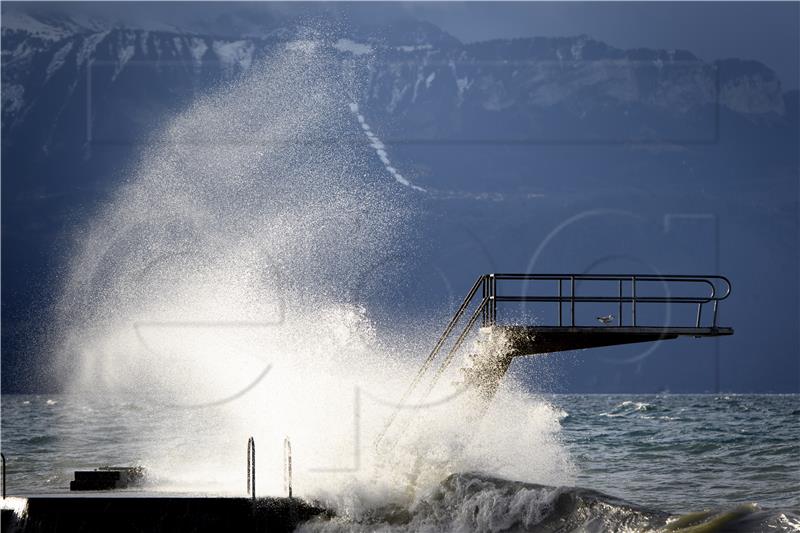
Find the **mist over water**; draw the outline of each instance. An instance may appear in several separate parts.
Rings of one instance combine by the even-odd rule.
[[[98,406],[111,397],[144,407],[140,419],[128,423],[127,436],[144,442],[137,452],[151,475],[152,489],[242,494],[246,441],[253,434],[257,445],[259,494],[283,494],[282,441],[288,434],[294,450],[296,494],[322,499],[346,514],[385,503],[408,503],[455,472],[473,471],[546,484],[569,484],[575,472],[560,443],[559,412],[508,380],[483,419],[475,422],[469,397],[459,394],[451,375],[443,379],[430,398],[452,398],[424,408],[403,410],[401,431],[391,432],[392,445],[376,448],[373,443],[426,353],[407,354],[432,345],[441,326],[418,339],[408,339],[409,324],[396,323],[396,331],[378,332],[370,320],[369,289],[392,283],[391,262],[376,273],[375,262],[414,249],[417,191],[398,185],[371,151],[351,110],[359,88],[359,68],[336,59],[321,41],[293,42],[250,70],[247,77],[202,97],[155,134],[118,193],[77,237],[58,304],[57,371],[67,377],[66,388],[72,396],[90,398]],[[103,432],[87,426],[84,433],[88,448]],[[155,408],[160,423],[147,422]]]

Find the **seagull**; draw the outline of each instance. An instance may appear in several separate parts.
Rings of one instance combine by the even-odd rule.
[[[608,314],[610,315],[596,317],[596,319],[604,325],[613,322],[615,317],[611,314]]]

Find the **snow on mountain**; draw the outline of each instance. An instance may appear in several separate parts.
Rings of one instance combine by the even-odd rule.
[[[218,41],[214,40],[212,44],[212,48],[215,55],[222,64],[229,68],[237,67],[243,70],[248,70],[252,62],[255,45],[252,41],[242,40],[232,41],[234,42]]]
[[[70,41],[65,43],[56,51],[46,69],[46,80],[50,78],[54,72],[55,72],[63,66],[67,55],[72,49],[74,43]]]
[[[344,38],[343,38],[336,41],[336,43],[332,46],[341,52],[347,52],[357,56],[370,54],[374,51],[369,44],[360,43]]]
[[[35,17],[27,13],[4,10],[0,19],[0,23],[4,32],[25,32],[31,37],[47,41],[57,41],[74,34],[87,29],[68,18],[63,19],[57,22],[49,22],[41,17]]]
[[[370,147],[374,149],[376,154],[379,158],[388,173],[400,184],[404,186],[420,192],[425,192],[425,189],[413,184],[398,171],[392,164],[386,151],[386,147],[376,135],[372,131],[364,116],[359,111],[358,103],[350,103],[349,108],[356,118],[368,140]]]
[[[9,83],[2,86],[2,104],[3,114],[13,115],[19,112],[22,108],[24,104],[24,86],[17,84]]]

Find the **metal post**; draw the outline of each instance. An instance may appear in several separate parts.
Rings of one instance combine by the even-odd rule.
[[[562,300],[563,296],[562,283],[562,279],[558,277],[558,295],[559,299],[558,308],[558,326],[561,327],[562,325]]]
[[[637,324],[636,317],[636,276],[631,276],[632,284],[632,324],[635,328]]]
[[[496,305],[496,281],[495,274],[490,274],[490,313],[490,323],[492,326],[496,325],[497,306]]]
[[[618,312],[618,326],[622,327],[623,323],[623,282],[621,278],[618,282],[619,295]]]
[[[702,307],[703,303],[698,303],[697,313],[696,326],[698,328],[700,327],[701,319]]]
[[[256,466],[255,459],[255,446],[254,439],[252,436],[248,439],[247,454],[247,492],[254,501],[256,497],[255,470]]]
[[[0,453],[0,457],[2,458],[2,499],[6,499],[6,459],[4,455],[5,454]]]
[[[284,441],[284,488],[287,493],[289,498],[292,498],[293,494],[292,485],[292,458],[291,445],[288,435]]]
[[[571,304],[571,324],[574,328],[575,324],[575,280],[574,276],[570,276],[571,286],[571,298],[570,296]]]
[[[484,275],[482,283],[482,299],[486,299],[488,296],[488,278]],[[482,314],[482,318],[483,326],[485,327],[489,325],[488,320],[488,312],[485,307]]]

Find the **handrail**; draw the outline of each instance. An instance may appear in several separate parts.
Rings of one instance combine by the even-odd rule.
[[[292,498],[293,493],[292,486],[292,456],[291,445],[289,437],[287,436],[284,441],[284,490],[288,493],[288,497]]]
[[[709,303],[713,306],[711,323],[713,328],[717,328],[718,303],[728,297],[731,291],[731,283],[728,278],[718,275],[651,275],[587,274],[503,274],[489,275],[490,286],[488,290],[496,309],[496,302],[551,302],[558,303],[559,326],[563,325],[562,320],[564,302],[570,304],[570,324],[575,327],[575,303],[618,303],[618,326],[623,326],[623,303],[631,303],[632,326],[637,326],[636,313],[638,303],[656,303],[697,304],[697,315],[694,327],[701,327],[703,305]],[[708,287],[709,295],[697,296],[637,296],[637,289],[640,282],[660,282],[664,284],[702,284]],[[497,295],[497,281],[558,281],[558,296],[534,295]],[[618,282],[618,292],[617,296],[577,296],[575,286],[580,281]],[[484,319],[484,326],[496,325],[496,310]],[[563,292],[563,281],[569,282],[570,290],[566,296]],[[623,295],[623,284],[628,284],[631,288],[629,296]],[[717,295],[718,285],[722,285],[722,293]]]
[[[247,450],[247,493],[254,501],[256,497],[256,489],[255,468],[256,470],[255,445],[254,439],[252,436],[248,439]]]
[[[467,324],[451,348],[442,364],[433,379],[429,387],[428,393],[433,389],[438,379],[444,372],[451,362],[455,355],[461,347],[467,336],[474,326],[478,318],[492,300],[488,298],[483,298],[471,317]]]
[[[415,380],[423,375],[432,361],[438,354],[444,344],[463,315],[477,293],[478,289],[483,286],[487,277],[485,275],[479,277],[476,281],[459,308],[450,321],[423,365]]]
[[[463,316],[477,293],[479,288],[483,287],[485,293],[486,287],[485,279],[488,276],[484,275],[477,279],[470,290],[459,308],[453,316],[419,370],[399,401],[395,409],[390,415],[382,430],[379,434],[375,441],[376,445],[380,444],[389,428],[406,402],[418,385],[420,381],[427,371],[433,361],[437,356],[454,329]],[[470,321],[470,327],[474,325],[474,321]]]

